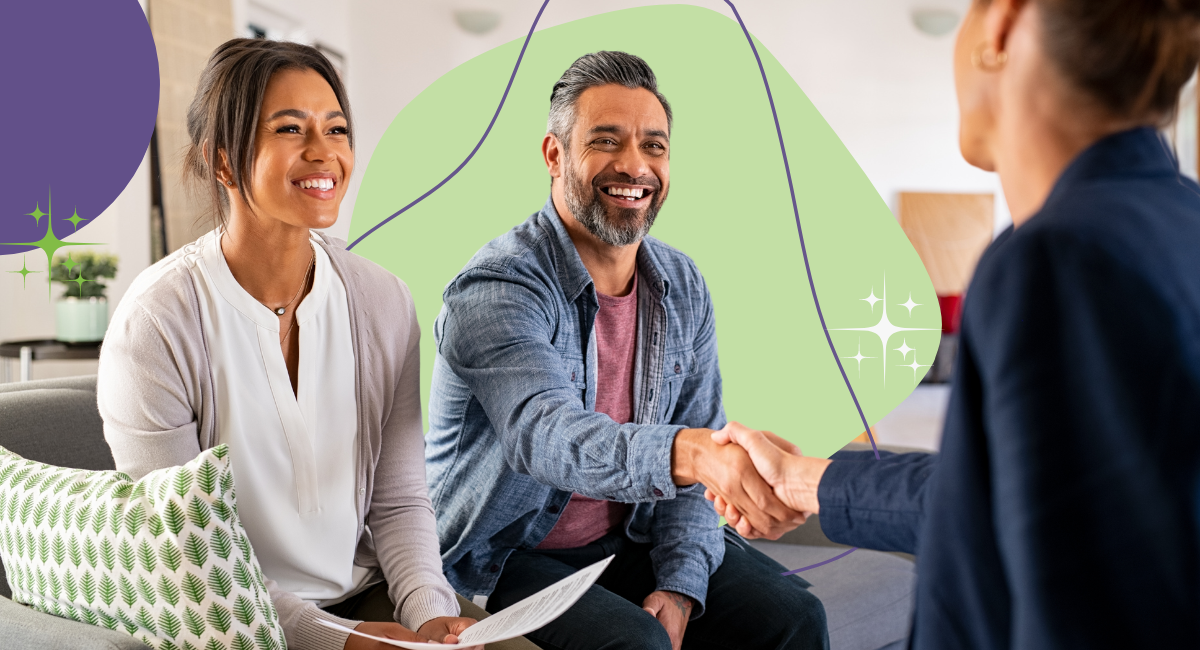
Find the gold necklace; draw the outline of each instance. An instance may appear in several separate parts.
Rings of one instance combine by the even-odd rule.
[[[286,341],[295,325],[297,319],[294,314],[288,328],[284,335],[280,340],[281,345]],[[304,280],[296,296],[309,284],[309,275],[313,269],[313,265],[310,261],[310,266],[305,275]],[[282,316],[287,307],[291,305],[291,301],[284,307],[275,312]],[[293,303],[296,298],[295,296],[292,300]],[[315,251],[313,260],[315,260]]]

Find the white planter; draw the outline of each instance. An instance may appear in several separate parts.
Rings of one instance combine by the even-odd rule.
[[[59,299],[56,305],[56,338],[61,341],[70,342],[95,342],[103,339],[108,323],[109,314],[107,299],[94,297],[83,299],[72,297]]]

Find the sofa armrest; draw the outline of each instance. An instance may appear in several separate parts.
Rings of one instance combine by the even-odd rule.
[[[0,636],[4,647],[17,648],[28,650],[151,650],[128,634],[46,614],[7,599],[0,597]]]

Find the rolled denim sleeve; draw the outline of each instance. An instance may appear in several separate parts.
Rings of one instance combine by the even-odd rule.
[[[672,499],[676,493],[671,473],[669,452],[680,425],[617,424],[606,415],[587,410],[554,344],[555,324],[575,314],[557,314],[557,303],[550,294],[554,270],[516,270],[482,263],[459,275],[443,294],[444,305],[436,329],[438,353],[478,400],[500,440],[506,462],[515,471],[561,490],[576,492],[594,498],[634,503]]]
[[[705,487],[701,484],[678,488],[675,499],[656,504],[651,553],[658,590],[680,593],[697,601],[691,615],[694,620],[704,613],[709,576],[721,566],[724,554],[724,543],[718,516],[704,496]],[[721,383],[712,302],[705,287],[703,317],[699,324],[693,350],[697,361],[696,369],[682,384],[671,420],[687,427],[718,429],[725,425],[725,417],[721,397]]]

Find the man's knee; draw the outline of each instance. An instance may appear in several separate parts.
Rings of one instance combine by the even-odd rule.
[[[775,600],[776,616],[780,623],[777,641],[773,647],[780,649],[791,649],[828,648],[828,637],[826,613],[822,602],[807,589],[798,585],[794,588],[779,591]]]
[[[602,650],[672,650],[670,638],[665,629],[659,621],[648,614],[626,617],[629,620],[613,621],[604,624],[610,624],[621,630],[621,634],[612,640],[611,644],[602,645]]]

